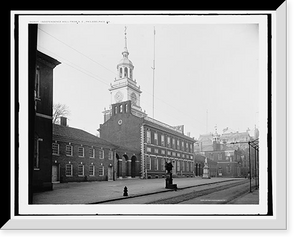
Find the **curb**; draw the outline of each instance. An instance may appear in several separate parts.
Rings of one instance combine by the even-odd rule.
[[[151,192],[147,193],[144,193],[130,196],[122,197],[115,198],[98,201],[97,202],[85,203],[86,204],[98,204],[115,201],[121,200],[134,198],[139,197],[156,194],[172,191],[175,191],[172,189],[163,189],[165,190]],[[203,184],[199,185],[187,186],[179,188],[177,188],[177,191],[189,188],[205,186],[206,185],[210,185],[220,183],[233,181],[237,180],[241,180],[239,179],[232,179],[230,180],[220,181],[208,183]]]

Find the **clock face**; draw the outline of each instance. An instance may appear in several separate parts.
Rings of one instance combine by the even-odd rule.
[[[119,91],[115,94],[115,101],[117,102],[121,102],[123,99],[123,93]]]

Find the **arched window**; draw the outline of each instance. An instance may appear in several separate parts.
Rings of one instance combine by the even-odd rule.
[[[128,75],[128,69],[129,68],[125,67],[124,72],[124,77],[127,77]]]
[[[120,70],[119,77],[122,78],[122,67],[118,70]]]
[[[133,76],[132,73],[132,69],[129,69],[130,73],[130,76],[129,76],[132,80]]]

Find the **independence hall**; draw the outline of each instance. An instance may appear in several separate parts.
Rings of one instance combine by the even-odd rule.
[[[194,146],[195,140],[188,136],[184,135],[184,126],[176,126],[174,127],[149,117],[142,109],[140,105],[140,97],[142,92],[136,81],[133,77],[134,65],[128,58],[129,53],[127,47],[126,34],[125,36],[125,47],[122,53],[122,58],[117,65],[118,77],[114,81],[109,90],[114,98],[115,103],[111,105],[109,109],[104,109],[104,122],[98,130],[100,134],[100,138],[104,139],[118,146],[122,147],[122,153],[116,153],[116,157],[115,168],[116,178],[125,178],[138,177],[147,179],[154,178],[161,178],[165,177],[165,162],[171,162],[173,166],[172,172],[174,177],[179,176],[190,177],[194,176]]]

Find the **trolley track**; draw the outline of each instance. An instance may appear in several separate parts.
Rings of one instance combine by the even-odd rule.
[[[229,195],[228,199],[220,200],[216,200],[215,199],[214,204],[220,204],[229,203],[238,197],[244,194],[249,190],[248,186],[245,186],[250,182],[247,180],[237,182],[223,185],[213,186],[215,187],[205,189],[197,190],[197,188],[196,187],[194,191],[188,193],[184,193],[180,195],[174,196],[167,198],[148,202],[145,204],[176,204],[185,202],[190,201],[194,199],[204,197],[211,194],[215,194],[219,192],[229,190],[234,191],[233,195]],[[202,200],[198,200],[203,204],[212,203],[210,202],[214,200],[208,200],[204,199],[201,201]],[[241,187],[238,190],[237,187]]]

